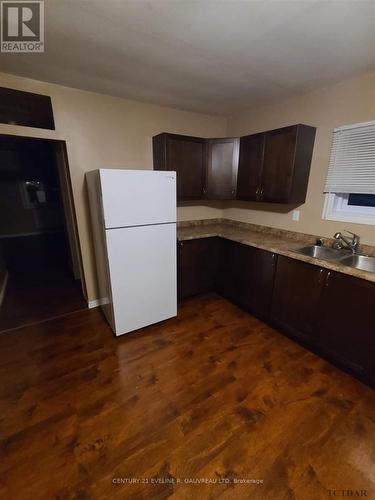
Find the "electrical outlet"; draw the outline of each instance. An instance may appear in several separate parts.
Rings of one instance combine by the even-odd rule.
[[[300,219],[300,211],[298,210],[293,210],[292,216],[292,220],[295,221],[299,221]]]

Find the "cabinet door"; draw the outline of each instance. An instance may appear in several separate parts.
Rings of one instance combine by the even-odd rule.
[[[360,374],[367,374],[375,384],[375,334],[374,321],[375,299],[375,283],[370,282],[331,271],[327,277],[320,305],[317,331],[320,345],[336,359],[349,368]]]
[[[213,291],[215,288],[215,281],[217,269],[218,255],[218,238],[201,238],[201,239],[182,241],[178,242],[178,293],[179,299]]]
[[[239,167],[238,169],[237,192],[237,198],[245,200],[258,200],[260,193],[262,173],[263,159],[265,138],[265,134],[261,133],[262,134],[257,134],[241,137],[240,142]]]
[[[314,342],[316,337],[316,332],[317,310],[322,292],[324,280],[326,276],[326,271],[316,266],[282,256],[278,256],[271,310],[271,316],[272,322],[293,336]]]
[[[235,293],[235,298],[237,303],[246,310],[256,315],[264,318],[268,317],[272,294],[276,258],[275,254],[242,244],[237,244],[235,259],[233,263],[236,268],[235,275],[236,282]]]
[[[177,199],[182,200],[201,199],[203,195],[205,168],[205,142],[203,139],[169,135],[167,139],[167,160],[168,170],[175,170],[177,173]]]
[[[218,269],[216,283],[216,288],[219,293],[229,300],[235,300],[236,278],[234,265],[236,244],[229,240],[219,238],[219,248]]]
[[[264,160],[263,165],[261,197],[262,201],[269,202],[289,203],[294,173],[294,165],[297,130],[297,126],[278,129],[266,133],[265,140]]]
[[[155,170],[171,170],[177,172],[177,201],[200,199],[203,197],[206,165],[206,140],[201,138],[163,133],[153,137],[153,161]]]
[[[237,175],[238,167],[239,139],[231,138],[224,138],[222,139],[211,139],[207,141],[207,191],[206,198],[215,200],[222,199],[234,199],[236,195]]]
[[[0,122],[2,123],[55,130],[53,112],[51,98],[48,96],[12,89],[0,87]]]
[[[217,282],[217,290],[224,296],[253,314],[263,317],[268,317],[272,293],[276,257],[274,254],[243,244],[224,239],[220,240],[218,273]]]

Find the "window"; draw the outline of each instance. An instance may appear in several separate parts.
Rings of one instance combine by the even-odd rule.
[[[375,195],[373,194],[357,194],[351,193],[353,194],[349,194],[348,203],[348,205],[357,206],[371,207],[375,207]]]
[[[325,188],[326,198],[322,217],[325,219],[375,225],[375,122],[368,122],[340,127],[334,130],[331,154]]]

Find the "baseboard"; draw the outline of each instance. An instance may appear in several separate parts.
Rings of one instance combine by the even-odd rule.
[[[6,272],[0,291],[0,308],[1,306],[5,296],[5,293],[8,281],[9,275],[9,274],[6,270]]]
[[[88,307],[89,309],[98,307],[105,304],[106,302],[106,300],[104,299],[96,299],[94,300],[86,302],[88,303]]]

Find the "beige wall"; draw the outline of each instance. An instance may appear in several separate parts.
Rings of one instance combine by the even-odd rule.
[[[375,120],[375,72],[317,91],[276,104],[240,112],[229,118],[228,123],[227,136],[239,136],[298,123],[302,123],[317,127],[316,137],[306,203],[300,207],[300,222],[292,221],[291,209],[269,205],[244,202],[226,203],[223,216],[233,219],[324,236],[332,236],[335,231],[345,228],[358,233],[364,243],[375,245],[375,226],[353,224],[322,220],[322,215],[324,200],[323,190],[329,157],[332,131],[335,127],[346,124]]]
[[[152,136],[162,131],[202,136],[238,136],[297,123],[305,123],[317,127],[317,132],[308,191],[306,203],[300,207],[301,215],[299,223],[292,221],[291,207],[243,202],[226,202],[203,206],[198,203],[178,207],[178,220],[223,217],[326,236],[330,236],[338,229],[347,228],[360,234],[364,243],[375,245],[375,226],[371,226],[325,221],[321,219],[324,199],[323,190],[329,155],[332,129],[336,126],[375,119],[375,73],[351,80],[277,104],[239,112],[227,120],[221,117],[192,113],[74,89],[0,73],[0,86],[51,95],[55,115],[56,131],[51,131],[0,124],[0,133],[4,133],[65,140],[67,146],[84,268],[89,300],[97,299],[95,270],[86,193],[84,183],[84,172],[100,167],[123,168],[152,168]]]
[[[163,131],[200,136],[225,136],[227,119],[219,117],[187,112],[74,89],[0,73],[0,86],[39,93],[51,96],[54,112],[56,130],[52,131],[0,124],[0,133],[66,140],[79,231],[87,290],[89,300],[97,299],[94,259],[91,242],[91,233],[86,193],[84,185],[84,175],[86,171],[102,167],[144,169],[152,169],[152,136]],[[200,206],[182,207],[178,209],[178,220],[221,217],[221,210],[213,204],[209,206]]]

